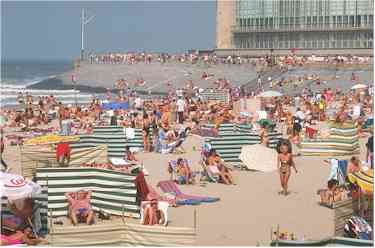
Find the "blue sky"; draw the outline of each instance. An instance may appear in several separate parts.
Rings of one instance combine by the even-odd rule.
[[[66,2],[50,1],[28,1],[24,2],[14,1],[1,1],[1,40],[2,58],[9,59],[70,59],[78,57],[80,50],[80,19],[81,9],[85,8],[88,12],[95,15],[94,20],[86,26],[86,50],[102,52],[107,51],[159,51],[174,52],[185,51],[192,48],[207,49],[213,48],[215,44],[215,1],[168,1],[160,2],[156,1],[142,2],[119,1],[115,2],[107,1],[94,2],[84,1]]]

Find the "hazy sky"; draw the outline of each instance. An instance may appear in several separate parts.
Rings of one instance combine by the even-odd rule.
[[[48,1],[1,1],[1,41],[2,57],[8,59],[70,59],[79,56],[81,35],[80,20],[81,11],[83,7],[91,14],[95,15],[95,19],[86,26],[86,48],[90,51],[122,51],[135,50],[140,51],[145,50],[174,52],[179,51],[185,51],[192,48],[208,49],[214,47],[215,42],[215,1],[168,1],[160,2],[156,1],[142,2],[119,1],[115,2],[103,1],[92,2],[86,1],[66,2]]]

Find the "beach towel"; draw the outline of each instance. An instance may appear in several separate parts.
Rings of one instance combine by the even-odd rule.
[[[149,192],[147,196],[147,200],[149,200],[156,199],[160,201],[164,201],[168,202],[170,206],[176,207],[177,205],[176,199],[175,195],[164,195],[162,196],[159,194],[157,192],[151,185],[147,184],[147,186],[149,190]]]
[[[171,193],[175,194],[177,199],[191,200],[196,201],[209,203],[210,202],[215,202],[219,200],[220,200],[220,198],[210,197],[198,196],[185,194],[181,192],[177,185],[174,181],[169,180],[167,181],[160,181],[157,185],[163,192],[167,193]]]

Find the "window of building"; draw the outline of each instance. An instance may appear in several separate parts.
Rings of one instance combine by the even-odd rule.
[[[368,24],[367,19],[367,15],[363,15],[363,19],[362,17],[363,23],[362,21],[363,24],[361,25],[366,26]]]
[[[324,19],[324,23],[326,28],[328,28],[330,25],[330,17],[329,16],[325,16]]]
[[[307,26],[310,27],[311,25],[311,16],[308,16],[307,19]]]
[[[313,26],[316,27],[317,25],[317,16],[313,16]]]
[[[348,27],[349,22],[349,18],[347,15],[343,17],[343,25],[344,27]]]
[[[357,15],[356,20],[356,27],[361,27],[361,16],[359,15]]]
[[[324,22],[324,17],[323,16],[319,16],[319,26],[323,26]]]
[[[354,20],[354,16],[350,16],[350,26],[353,27],[355,26]]]
[[[337,25],[338,27],[342,27],[342,16],[337,16]]]

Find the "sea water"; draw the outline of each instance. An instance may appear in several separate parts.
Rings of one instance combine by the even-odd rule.
[[[18,104],[16,99],[19,93],[20,92],[24,94],[28,93],[33,96],[35,101],[40,96],[45,96],[54,95],[56,99],[64,104],[74,104],[77,98],[78,103],[82,104],[90,102],[92,99],[93,95],[88,93],[81,93],[80,91],[72,89],[68,90],[35,89],[26,88],[32,85],[67,72],[73,69],[73,61],[46,61],[24,60],[1,60],[0,101],[0,106],[14,106]]]

